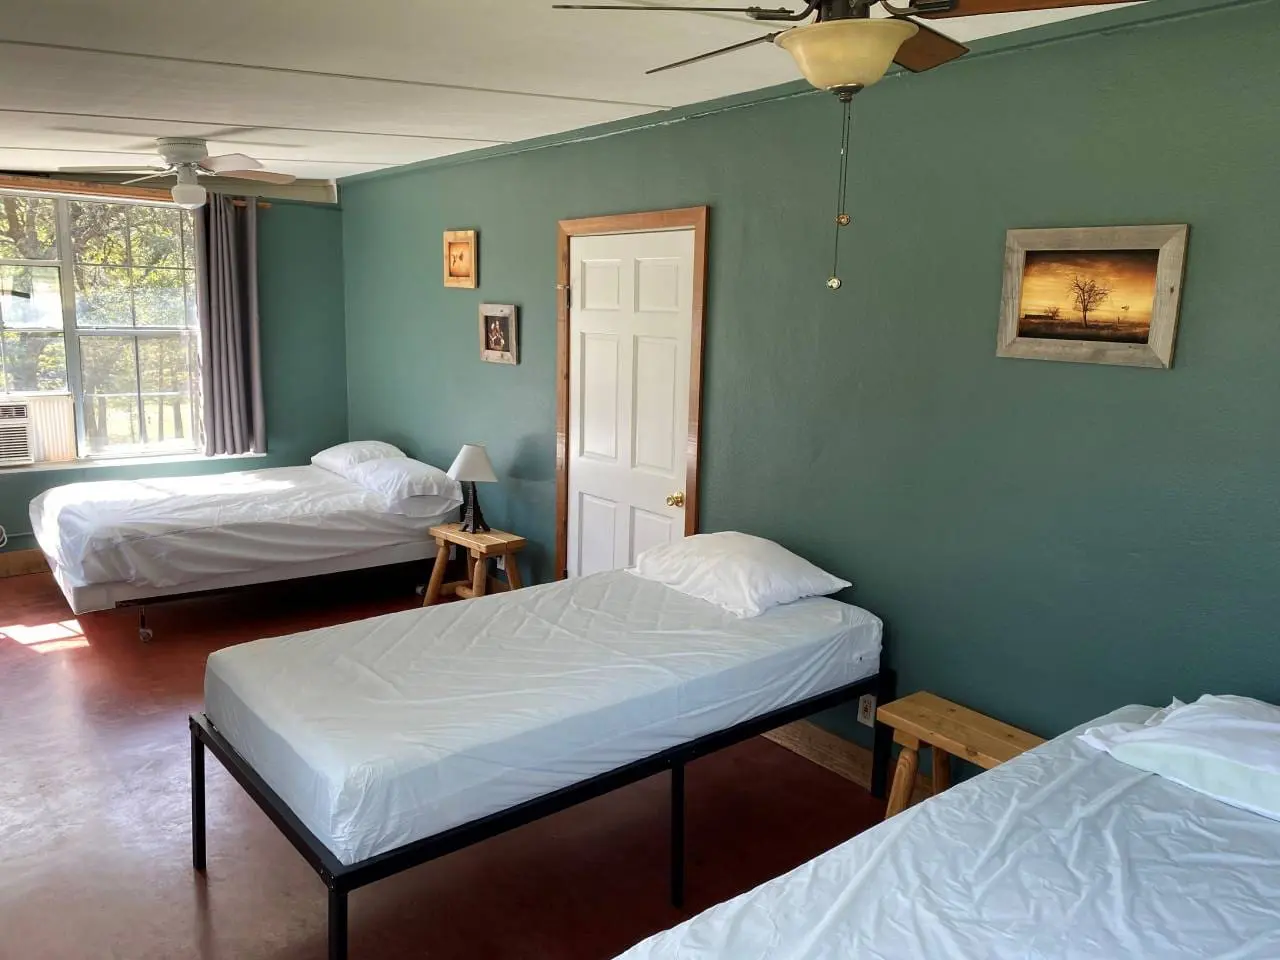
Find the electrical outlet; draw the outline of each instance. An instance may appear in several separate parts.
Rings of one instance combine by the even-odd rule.
[[[874,727],[875,722],[876,702],[876,697],[871,694],[864,694],[859,698],[857,719],[859,723],[863,724],[870,727]]]
[[[455,545],[450,545],[449,550],[449,560],[452,561],[456,560],[458,556],[458,547]]]
[[[500,555],[496,557],[496,567],[499,572],[505,572],[506,568],[506,555]]]

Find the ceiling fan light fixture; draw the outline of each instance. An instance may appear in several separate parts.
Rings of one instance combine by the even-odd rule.
[[[863,18],[825,21],[787,30],[773,41],[792,55],[806,80],[819,89],[846,94],[856,92],[882,79],[903,44],[917,33],[919,28],[910,21],[894,18],[876,19]]]
[[[196,174],[180,169],[178,175],[178,182],[171,188],[171,197],[175,204],[185,209],[196,209],[201,207],[207,202],[207,190],[196,181]]]

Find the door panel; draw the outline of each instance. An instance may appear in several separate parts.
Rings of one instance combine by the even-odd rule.
[[[619,511],[617,503],[603,498],[580,493],[582,535],[580,539],[579,566],[582,576],[615,568],[617,519]]]
[[[683,506],[666,503],[669,495],[685,493],[686,448],[689,425],[690,361],[693,315],[694,230],[574,237],[570,240],[569,386],[567,567],[571,576],[628,566],[643,549],[684,536]]]
[[[618,456],[618,427],[620,375],[618,338],[614,335],[599,333],[582,334],[580,351],[581,363],[580,379],[581,383],[581,427],[580,450],[583,456],[613,462]]]
[[[678,435],[685,432],[676,428],[675,418],[678,404],[676,394],[679,384],[679,344],[675,339],[638,336],[634,343],[633,385],[635,414],[632,419],[632,462],[635,468],[657,473],[669,479],[677,479]]]
[[[637,556],[650,547],[668,543],[683,536],[682,524],[678,526],[676,521],[670,516],[658,514],[636,507],[631,507],[630,549],[628,565],[634,565]]]

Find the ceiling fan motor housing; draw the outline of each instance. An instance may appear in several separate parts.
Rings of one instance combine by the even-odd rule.
[[[189,138],[161,138],[156,141],[157,150],[166,163],[172,166],[198,163],[208,157],[207,143],[203,139]]]

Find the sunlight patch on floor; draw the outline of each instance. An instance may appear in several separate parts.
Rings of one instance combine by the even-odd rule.
[[[0,639],[7,639],[37,653],[50,653],[86,647],[90,645],[78,621],[74,619],[35,625],[18,625],[0,626]]]

